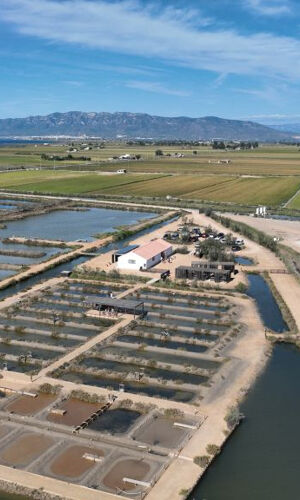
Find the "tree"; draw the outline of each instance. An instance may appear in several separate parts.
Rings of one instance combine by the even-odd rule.
[[[157,149],[155,152],[155,156],[163,156],[163,151],[161,149]]]

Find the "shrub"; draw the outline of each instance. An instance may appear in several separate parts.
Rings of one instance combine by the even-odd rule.
[[[229,409],[225,417],[225,420],[229,429],[234,429],[239,423],[242,417],[243,417],[241,413],[240,412],[238,407],[234,406]]]
[[[248,288],[246,284],[242,282],[241,282],[237,284],[235,288],[236,290],[237,291],[241,293],[246,293],[246,292]]]
[[[214,456],[220,453],[220,447],[214,444],[208,444],[206,448],[207,453]]]
[[[41,393],[47,394],[56,395],[60,392],[61,386],[59,385],[52,385],[48,383],[43,383],[45,384],[40,385],[38,391]]]
[[[204,468],[207,467],[210,461],[210,457],[205,455],[203,456],[198,456],[194,457],[193,462],[200,467]]]
[[[164,410],[164,415],[168,418],[179,418],[184,416],[184,413],[182,411],[175,408],[168,408]]]

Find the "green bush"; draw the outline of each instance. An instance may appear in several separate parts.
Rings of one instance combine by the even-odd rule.
[[[198,456],[194,457],[193,462],[200,467],[204,468],[207,467],[210,461],[210,457],[205,455],[203,456]]]

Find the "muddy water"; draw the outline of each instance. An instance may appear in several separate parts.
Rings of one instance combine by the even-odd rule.
[[[299,390],[300,368],[300,352],[291,346],[277,345],[274,349],[273,355],[265,371],[256,382],[241,409],[247,418],[234,433],[219,456],[191,495],[189,500],[295,500],[299,498],[300,442],[300,429],[299,425],[300,405]]]

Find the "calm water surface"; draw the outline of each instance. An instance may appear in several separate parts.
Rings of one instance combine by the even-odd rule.
[[[265,371],[259,378],[249,394],[241,409],[247,418],[234,433],[219,456],[191,495],[189,500],[296,500],[300,498],[300,479],[299,475],[300,465],[300,428],[299,424],[300,410],[299,385],[300,375],[300,351],[290,346],[278,345],[274,348],[273,355]]]
[[[150,219],[156,214],[145,212],[125,211],[100,208],[91,208],[85,211],[61,210],[48,213],[10,222],[7,224],[7,228],[0,230],[0,238],[7,237],[12,235],[25,237],[51,239],[60,239],[64,241],[74,241],[78,239],[87,239],[91,242],[93,234],[109,232],[115,230],[115,226],[136,224],[140,219]]]
[[[281,312],[277,303],[267,283],[262,276],[255,274],[249,274],[247,275],[250,285],[247,293],[250,297],[254,298],[258,306],[259,312],[266,327],[269,328],[275,332],[281,333],[288,330],[288,327],[283,318]]]

